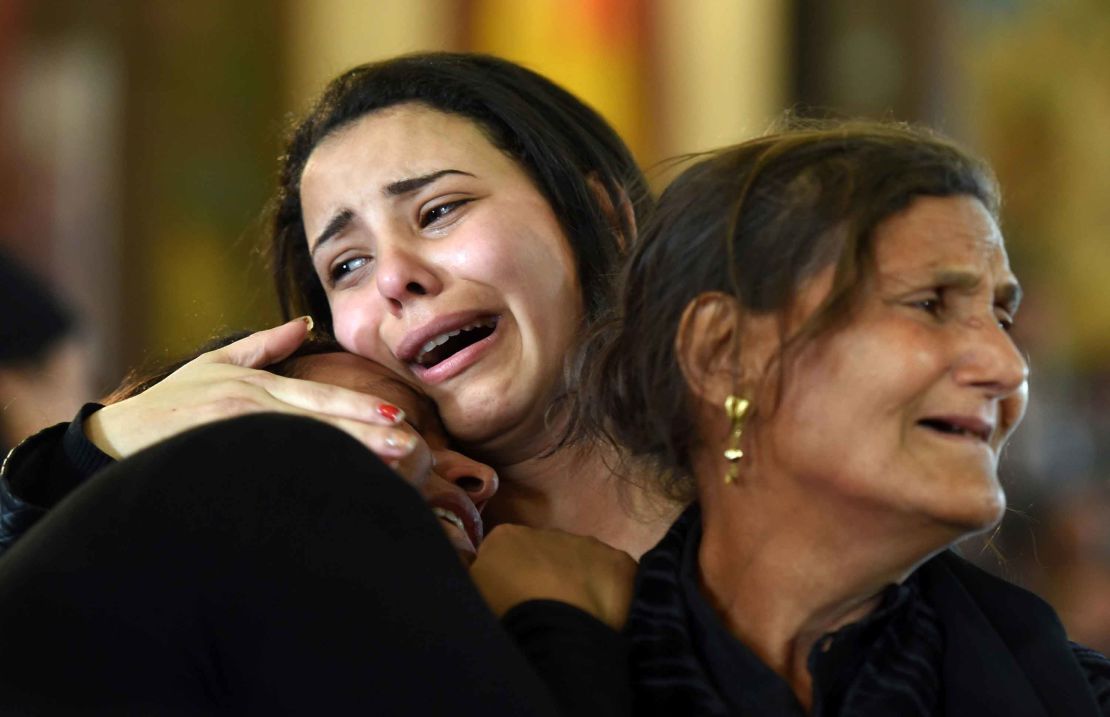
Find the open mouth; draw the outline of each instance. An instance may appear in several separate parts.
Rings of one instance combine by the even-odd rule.
[[[466,528],[461,518],[454,513],[438,506],[432,508],[435,515],[441,519],[458,528],[462,533],[467,534]]]
[[[989,426],[977,424],[950,421],[942,419],[930,418],[917,422],[922,426],[944,434],[967,437],[985,442],[989,441],[991,430]]]
[[[425,343],[415,357],[415,364],[424,368],[430,368],[438,364],[462,350],[490,336],[496,330],[498,318],[494,316],[479,319],[457,329],[436,336]]]
[[[446,523],[456,528],[461,535],[465,537],[470,550],[476,550],[482,539],[482,530],[480,518],[475,514],[472,522],[451,508],[432,504],[431,508],[435,516]]]

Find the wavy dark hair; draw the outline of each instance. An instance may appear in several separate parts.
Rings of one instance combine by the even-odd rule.
[[[626,145],[598,113],[550,80],[519,65],[492,56],[462,53],[428,53],[408,55],[351,69],[333,80],[303,119],[293,129],[280,164],[279,187],[273,203],[270,263],[284,317],[311,314],[321,329],[331,331],[332,320],[324,289],[316,274],[309,255],[301,210],[300,179],[310,154],[325,137],[369,114],[401,103],[417,103],[473,121],[493,143],[522,166],[551,205],[574,251],[587,319],[595,317],[611,306],[611,288],[625,241],[635,236],[635,222],[645,218],[653,203],[646,181]]]
[[[660,198],[653,220],[645,227],[621,277],[615,314],[601,323],[580,351],[574,370],[586,373],[578,393],[568,441],[599,436],[656,465],[666,493],[677,499],[693,498],[691,451],[695,438],[692,400],[676,357],[676,336],[685,307],[703,292],[722,292],[735,297],[743,311],[782,316],[776,378],[781,391],[785,353],[846,323],[873,270],[873,232],[881,221],[907,207],[915,197],[967,195],[978,199],[996,219],[1000,196],[990,167],[932,131],[902,124],[859,122],[812,122],[794,125],[751,141],[702,156],[671,183]],[[825,267],[836,264],[831,293],[797,332],[787,337],[785,323],[804,281]]]

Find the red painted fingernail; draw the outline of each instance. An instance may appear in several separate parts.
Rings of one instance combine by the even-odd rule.
[[[403,410],[391,404],[383,403],[377,409],[380,415],[381,415],[392,423],[398,423],[403,419],[404,415]]]

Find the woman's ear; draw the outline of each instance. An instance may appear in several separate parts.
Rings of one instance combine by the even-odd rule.
[[[627,252],[636,239],[637,227],[635,214],[630,200],[623,188],[619,190],[620,195],[618,205],[614,206],[612,199],[604,184],[595,172],[588,174],[586,180],[588,185],[594,194],[600,208],[605,215],[607,222],[617,239],[620,250],[622,254]],[[631,231],[631,236],[626,235]],[[627,226],[628,232],[624,231]]]
[[[675,352],[681,371],[692,394],[711,404],[723,404],[725,397],[734,392],[741,379],[739,355],[742,310],[736,298],[721,292],[709,292],[700,295],[688,304],[683,313],[675,339]]]

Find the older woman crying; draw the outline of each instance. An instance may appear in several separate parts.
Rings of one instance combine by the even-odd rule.
[[[624,275],[618,316],[588,351],[595,380],[584,404],[585,424],[656,464],[658,478],[676,496],[696,499],[659,546],[643,557],[628,627],[641,712],[651,714],[1073,715],[1110,713],[1110,665],[1103,656],[1070,643],[1051,608],[1034,595],[981,572],[948,549],[958,540],[996,525],[1006,506],[997,471],[999,453],[1026,409],[1028,365],[1008,334],[1022,295],[999,230],[997,189],[989,169],[948,142],[904,125],[841,124],[788,130],[712,154],[690,167],[667,190]]]

